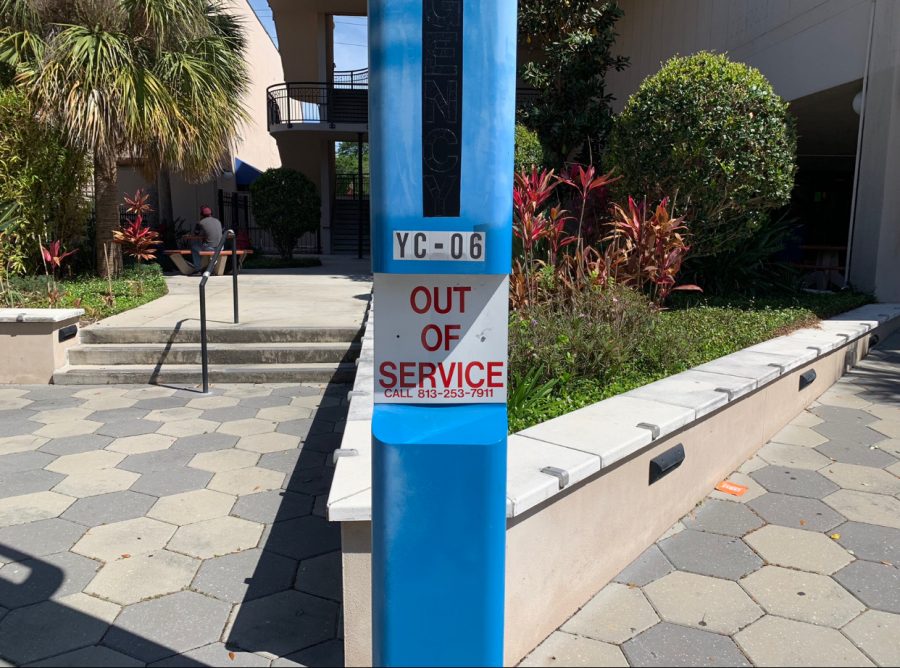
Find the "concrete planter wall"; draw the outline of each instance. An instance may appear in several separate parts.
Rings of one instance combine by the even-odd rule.
[[[51,382],[54,371],[66,365],[68,349],[79,342],[78,327],[79,317],[85,313],[83,309],[0,309],[0,384],[46,384]]]
[[[876,304],[857,309],[809,329],[800,330],[536,426],[512,436],[509,443],[508,486],[506,664],[515,664],[569,617],[721,481],[728,476],[866,354],[875,336],[884,337],[900,326],[900,305]],[[373,378],[373,321],[370,315],[343,441],[328,505],[329,520],[342,523],[345,653],[348,666],[371,665],[371,453],[370,430]],[[650,485],[650,460],[681,444],[686,455],[682,466]],[[815,380],[801,388],[801,376],[814,370]],[[555,477],[541,471],[549,466],[566,473]]]

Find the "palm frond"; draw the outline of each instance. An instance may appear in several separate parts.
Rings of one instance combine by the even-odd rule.
[[[32,31],[40,28],[40,16],[33,0],[0,0],[0,25],[8,28],[12,31]]]
[[[29,66],[42,60],[46,44],[40,34],[25,30],[15,31],[0,30],[0,62],[4,63],[17,70],[30,68]]]
[[[132,33],[145,39],[150,47],[161,53],[172,45],[189,41],[203,34],[205,21],[204,4],[198,0],[117,0],[129,17]]]
[[[247,91],[248,74],[245,59],[245,33],[240,21],[217,0],[42,0],[42,5],[73,6],[66,19],[41,22],[39,31],[0,32],[0,60],[17,66],[20,81],[42,119],[61,127],[71,144],[111,160],[129,151],[142,160],[148,170],[164,166],[184,172],[189,178],[204,179],[221,170],[222,160],[249,115],[241,102]],[[29,0],[0,0],[0,7],[25,2]]]
[[[232,48],[236,51],[244,51],[246,47],[246,32],[242,21],[235,15],[230,13],[219,0],[206,2],[205,15],[214,35],[224,39],[232,44]]]

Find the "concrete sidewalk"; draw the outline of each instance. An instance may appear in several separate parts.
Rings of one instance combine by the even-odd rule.
[[[522,666],[843,666],[900,666],[900,336],[898,332],[876,349],[728,479],[748,488],[740,498],[714,491],[532,653]]]
[[[360,327],[372,287],[371,262],[367,259],[360,260],[343,256],[322,256],[323,267],[275,270],[246,270],[239,275],[240,321],[243,328],[338,327]],[[170,294],[148,304],[101,321],[94,327],[138,327],[175,328],[179,323],[183,329],[199,328],[199,277],[172,276],[166,278]],[[232,316],[232,279],[230,275],[211,277],[207,285],[208,327],[234,327]]]

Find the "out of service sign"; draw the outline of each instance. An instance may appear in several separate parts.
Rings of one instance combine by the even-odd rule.
[[[505,403],[507,399],[507,323],[508,277],[498,275],[423,275],[375,274],[375,402],[401,404],[446,404]]]

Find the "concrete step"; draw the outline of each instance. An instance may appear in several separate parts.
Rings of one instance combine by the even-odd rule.
[[[360,343],[335,342],[331,343],[245,343],[233,344],[211,343],[208,349],[209,363],[213,365],[258,365],[353,362],[359,355]],[[174,344],[120,343],[79,345],[68,350],[68,361],[72,366],[93,365],[105,366],[116,365],[154,365],[161,362],[168,365],[181,364],[202,364],[201,347],[199,343],[182,343]]]
[[[60,385],[105,385],[126,384],[199,385],[202,381],[202,370],[200,365],[176,365],[84,365],[78,366],[70,365],[56,372],[53,377],[53,383]],[[304,364],[228,365],[209,365],[209,378],[211,383],[258,383],[351,382],[355,376],[356,366],[352,363],[310,363]]]
[[[311,327],[253,328],[238,327],[230,328],[217,327],[208,329],[208,343],[213,344],[313,343],[335,343],[356,341],[359,337],[359,328],[335,327],[331,328]],[[165,344],[200,343],[200,330],[195,328],[174,330],[165,328],[149,327],[108,327],[100,326],[81,329],[81,343],[89,345],[100,344]]]

